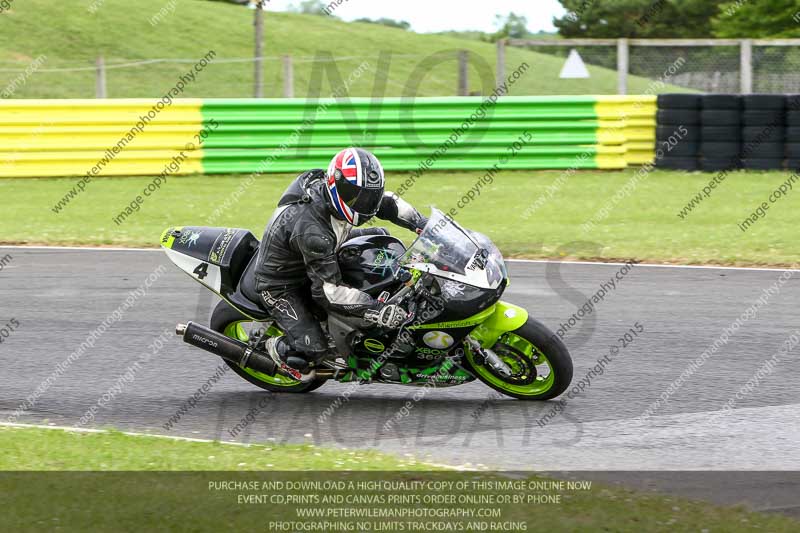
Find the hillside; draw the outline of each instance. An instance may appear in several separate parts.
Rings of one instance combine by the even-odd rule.
[[[0,15],[0,90],[13,84],[15,98],[95,97],[94,60],[101,54],[109,66],[158,58],[185,59],[184,63],[167,62],[109,69],[107,79],[109,97],[152,97],[164,93],[209,50],[215,50],[217,59],[186,90],[185,97],[250,97],[253,90],[253,67],[250,61],[223,62],[253,57],[253,11],[230,4],[194,0],[168,1],[162,0],[26,0],[13,3],[11,9]],[[494,44],[440,35],[417,34],[374,24],[347,23],[326,17],[270,12],[265,15],[265,79],[265,96],[282,96],[282,54],[292,54],[295,59],[295,96],[307,96],[313,65],[331,67],[332,63],[313,62],[313,57],[334,57],[343,80],[366,60],[368,68],[348,92],[352,96],[371,96],[378,71],[380,50],[392,54],[384,90],[378,91],[379,96],[403,96],[409,85],[420,84],[416,94],[426,96],[454,95],[457,83],[456,50],[465,49],[474,54],[488,86],[482,93],[491,93],[496,59]],[[509,74],[524,61],[532,67],[512,88],[512,95],[551,94],[612,94],[616,92],[616,73],[607,69],[590,66],[590,80],[562,80],[557,77],[564,59],[519,49],[508,49],[506,61]],[[30,62],[41,55],[47,58],[38,70],[22,83],[13,81]],[[652,81],[634,76],[630,81],[630,93],[646,92]],[[481,75],[475,67],[470,72],[470,91],[479,91]],[[422,60],[438,53],[447,58],[445,63],[424,64]],[[319,93],[323,96],[331,95],[331,84],[326,73]],[[49,72],[45,70],[78,67],[86,70]]]

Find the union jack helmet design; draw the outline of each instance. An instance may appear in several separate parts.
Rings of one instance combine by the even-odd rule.
[[[326,186],[334,215],[354,226],[360,226],[376,215],[379,209],[384,195],[385,179],[383,168],[378,160],[371,152],[358,148],[348,148],[338,153],[331,161],[328,168]]]

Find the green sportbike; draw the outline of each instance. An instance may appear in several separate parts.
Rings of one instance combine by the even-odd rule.
[[[346,383],[385,383],[415,386],[450,387],[478,380],[505,395],[524,400],[546,400],[558,396],[569,386],[573,372],[571,356],[562,341],[540,322],[530,317],[525,309],[500,300],[509,282],[506,266],[498,249],[485,235],[465,229],[435,208],[426,226],[407,249],[399,239],[388,235],[356,237],[343,243],[337,255],[345,284],[369,293],[381,301],[401,305],[410,315],[399,329],[385,329],[358,318],[330,313],[319,318],[330,339],[330,356],[309,373],[301,374],[283,361],[274,361],[264,350],[265,339],[283,334],[259,304],[253,274],[259,242],[247,229],[196,227],[170,228],[163,233],[161,243],[172,262],[223,299],[213,311],[209,328],[192,322],[177,325],[177,332],[185,342],[223,358],[239,376],[259,387],[276,392],[311,392],[330,380]]]

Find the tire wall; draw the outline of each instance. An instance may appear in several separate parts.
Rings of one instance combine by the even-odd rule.
[[[755,94],[749,95],[721,94],[663,94],[658,97],[656,120],[656,166],[663,169],[713,172],[736,169],[767,170],[798,170],[800,166],[800,95]]]

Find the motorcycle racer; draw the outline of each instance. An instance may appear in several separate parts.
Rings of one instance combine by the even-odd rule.
[[[320,325],[315,303],[325,311],[333,311],[365,319],[386,328],[397,329],[407,318],[407,312],[397,305],[385,305],[366,293],[343,284],[337,258],[339,246],[349,239],[367,235],[388,235],[383,228],[359,228],[374,217],[388,221],[412,231],[420,232],[428,219],[395,193],[385,191],[385,176],[381,164],[373,154],[360,148],[347,148],[334,156],[326,170],[314,169],[299,175],[285,192],[267,225],[259,250],[255,272],[256,289],[261,295],[262,303],[285,335],[267,339],[266,349],[277,363],[290,355],[298,356],[305,361],[307,369],[317,364],[328,352],[328,340]]]

